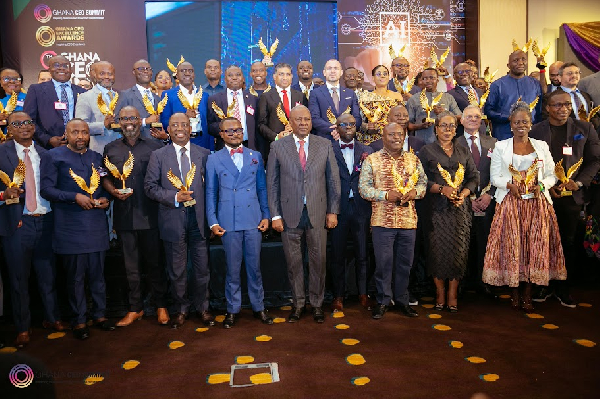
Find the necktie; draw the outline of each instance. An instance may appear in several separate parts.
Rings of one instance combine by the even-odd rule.
[[[468,92],[472,97],[473,95],[473,98],[477,99],[478,102],[479,100],[475,90],[472,86],[469,86]]]
[[[154,99],[152,93],[150,89],[145,89],[145,94],[151,103],[154,105]]]
[[[187,157],[186,151],[187,151],[185,147],[182,147],[181,152],[180,162],[181,164],[180,169],[181,167],[181,177],[185,185],[185,180],[190,169],[190,165],[188,155]]]
[[[25,200],[26,208],[29,212],[33,212],[37,209],[36,188],[35,177],[33,168],[31,160],[29,156],[29,149],[24,149],[24,162],[26,167],[25,176],[26,202]]]
[[[575,116],[576,114],[577,119],[579,119],[579,114],[578,116],[579,111],[582,106],[582,102],[578,94],[579,92],[577,89],[573,91],[572,92],[574,98],[576,109],[574,110]]]
[[[232,156],[236,153],[238,153],[242,154],[243,152],[243,151],[242,147],[239,147],[235,149],[231,149],[230,151],[230,155]]]
[[[233,116],[239,121],[241,121],[241,117],[239,105],[238,96],[238,91],[234,91],[233,94],[233,99],[235,102],[234,108],[233,110],[234,114]]]
[[[303,170],[305,170],[306,164],[306,157],[304,147],[304,140],[299,140],[299,159]]]
[[[61,89],[61,102],[65,104],[66,104],[66,109],[62,110],[62,112],[63,122],[65,126],[70,119],[69,110],[69,104],[68,97],[66,91],[67,84],[64,83],[60,85]]]
[[[480,157],[479,149],[478,148],[476,144],[476,135],[471,135],[470,140],[471,138],[471,149],[473,160],[477,167],[479,167]]]
[[[332,97],[335,108],[337,114],[339,111],[339,96],[337,92],[337,88],[333,87],[332,90]]]
[[[286,115],[289,119],[290,108],[289,110],[289,99],[286,90],[282,90],[283,98],[283,102],[284,110],[286,114]]]
[[[349,143],[351,144],[341,144],[340,146],[342,150],[347,148],[349,149],[353,149],[353,143]]]

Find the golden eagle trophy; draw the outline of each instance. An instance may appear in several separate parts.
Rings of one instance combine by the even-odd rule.
[[[197,111],[200,103],[202,99],[203,91],[202,87],[198,87],[197,91],[194,95],[192,104],[190,104],[185,96],[181,90],[178,91],[178,97],[183,107],[187,110],[192,110]],[[200,121],[198,116],[190,118],[191,131],[196,133],[197,126]]]
[[[237,101],[237,98],[233,98],[233,100],[231,104],[227,107],[227,113],[225,114],[221,108],[217,105],[215,101],[212,102],[211,106],[213,110],[219,119],[224,119],[227,117],[234,117],[233,112],[235,105]]]
[[[276,109],[276,113],[279,120],[284,126],[287,126],[289,123],[289,121],[284,111],[283,111],[281,103],[279,103]]]
[[[509,171],[513,177],[513,181],[519,184],[524,184],[525,193],[520,195],[522,199],[530,199],[535,198],[535,193],[529,193],[529,187],[530,183],[536,178],[538,171],[538,162],[537,157],[527,170],[524,178],[521,173],[515,169],[513,165],[509,165]]]
[[[0,180],[4,183],[7,188],[20,188],[25,180],[26,167],[22,160],[19,159],[19,162],[13,174],[12,181],[9,177],[5,172],[0,170]],[[17,195],[17,198],[5,199],[5,203],[8,205],[19,203],[19,198]]]
[[[145,94],[142,99],[144,106],[149,115],[156,115],[160,116],[164,109],[168,100],[168,96],[169,95],[165,94],[164,98],[158,102],[156,110],[155,110],[153,105],[149,98]],[[153,122],[151,125],[152,128],[163,129],[162,123],[158,122]]]
[[[498,71],[498,69],[492,73],[490,74],[489,70],[489,66],[485,68],[484,75],[483,77],[485,82],[489,85],[493,80]]]
[[[513,52],[518,51],[520,50],[524,52],[528,52],[529,49],[532,44],[532,40],[530,37],[529,39],[522,48],[517,44],[516,39],[513,39],[512,42]]]
[[[432,99],[432,103],[430,105],[426,96],[426,90],[422,90],[420,96],[420,102],[423,109],[426,112],[427,116],[423,121],[424,123],[427,122],[434,123],[435,121],[436,120],[430,117],[430,113],[433,109],[434,106],[438,105],[438,104],[441,100],[443,93],[439,93],[436,97]]]
[[[270,67],[274,65],[272,61],[272,58],[276,50],[279,43],[279,40],[276,38],[268,51],[267,48],[263,42],[261,37],[258,42],[258,46],[264,57],[262,62],[266,67]]]
[[[549,49],[551,44],[549,42],[548,44],[544,49],[540,49],[537,40],[538,39],[534,40],[531,46],[532,51],[536,57],[536,58],[540,58],[539,64],[546,68],[547,64],[545,60],[545,56],[547,53]]]
[[[561,183],[568,183],[572,177],[579,168],[583,162],[583,156],[580,160],[569,168],[566,174],[565,173],[563,165],[563,160],[559,161],[555,166],[555,174]],[[561,192],[561,197],[568,196],[572,196],[572,191],[566,190],[564,188]]]
[[[418,181],[419,177],[419,173],[417,168],[415,167],[414,173],[406,179],[404,178],[403,174],[398,171],[397,166],[395,160],[392,165],[391,171],[395,187],[397,191],[403,195],[405,195],[413,189],[414,189]],[[395,205],[408,206],[408,202],[401,204],[398,200]]]
[[[167,57],[166,62],[167,66],[172,73],[173,77],[176,77],[177,69],[178,66],[185,61],[184,57],[181,55],[178,63],[177,66],[173,65]]]
[[[439,68],[444,66],[442,65],[445,61],[450,52],[450,47],[448,47],[444,53],[438,58],[434,48],[432,46],[430,54],[431,58],[433,67],[438,71],[438,76],[443,76],[443,74],[439,72]]]
[[[482,119],[487,119],[487,115],[483,114],[483,109],[486,102],[487,98],[489,95],[489,87],[484,94],[481,97],[478,102],[476,95],[474,91],[469,91],[467,95],[468,97],[469,103],[472,105],[478,106],[480,108],[482,115]]]
[[[98,107],[101,113],[105,116],[109,115],[115,117],[114,113],[117,103],[119,97],[118,93],[115,93],[111,100],[109,104],[107,105],[104,100],[101,93],[98,94],[97,103]],[[120,129],[120,125],[116,123],[111,123],[111,130],[115,130]]]
[[[107,155],[104,160],[105,165],[111,173],[115,178],[121,180],[123,188],[116,190],[121,194],[129,194],[133,192],[133,188],[126,188],[125,181],[129,177],[133,170],[134,164],[134,159],[133,154],[129,151],[129,156],[127,160],[124,164],[122,173],[120,173],[115,165],[110,162],[110,161]]]
[[[15,90],[11,95],[7,103],[6,108],[1,102],[0,105],[0,113],[2,113],[11,114],[15,109],[16,108],[18,99],[17,98],[18,94]]]
[[[327,118],[332,125],[337,123],[337,118],[330,107],[329,107],[326,113]],[[346,110],[339,115],[346,114],[350,114],[351,108],[350,110],[350,106],[348,106]]]
[[[191,167],[186,176],[185,186],[182,182],[179,177],[175,176],[170,168],[167,175],[168,180],[172,183],[174,187],[181,191],[189,191],[194,179],[196,171],[196,165],[193,163],[191,163]],[[196,204],[196,200],[192,198],[192,200],[184,202],[184,206],[187,207],[192,206]]]
[[[100,182],[100,175],[92,163],[92,173],[90,179],[90,185],[89,187],[84,179],[73,172],[73,171],[70,167],[69,171],[70,175],[80,188],[88,194],[89,194],[90,198],[94,202],[96,206],[99,206],[99,201],[94,199],[93,196],[94,192],[98,189]]]
[[[457,171],[455,174],[454,180],[452,180],[450,173],[447,171],[438,163],[437,167],[442,177],[447,184],[454,189],[458,189],[462,183],[464,179],[464,172],[465,170],[463,165],[459,163]]]

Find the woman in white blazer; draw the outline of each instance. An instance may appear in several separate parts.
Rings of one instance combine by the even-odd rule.
[[[546,142],[529,138],[528,134],[532,125],[531,115],[528,104],[519,101],[511,108],[510,119],[513,138],[497,142],[491,157],[490,178],[492,184],[497,187],[495,195],[497,206],[488,241],[482,278],[485,283],[497,286],[507,285],[512,288],[511,302],[514,309],[521,308],[528,312],[534,311],[531,299],[531,290],[532,284],[547,286],[551,279],[566,280],[566,270],[557,222],[548,189],[556,183],[553,158]],[[528,173],[531,178],[526,188],[525,180]],[[518,171],[518,176],[513,176]]]

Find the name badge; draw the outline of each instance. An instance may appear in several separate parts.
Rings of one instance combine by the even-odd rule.
[[[248,105],[246,111],[248,114],[253,115],[254,115],[254,111],[255,112],[252,106],[250,105]]]
[[[568,146],[564,146],[563,149],[563,155],[572,155],[572,147]]]
[[[489,149],[487,153],[487,157],[490,158],[491,158],[493,153],[491,149]]]
[[[55,110],[67,110],[67,106],[68,107],[66,103],[63,103],[59,101],[58,101],[54,103],[54,106]]]
[[[301,102],[296,102],[295,106],[302,105]]]
[[[19,100],[16,102],[16,106],[21,106],[21,108],[24,104],[24,101],[23,100]]]
[[[538,168],[542,170],[544,169],[544,161],[541,159],[539,159],[537,160],[538,164]]]

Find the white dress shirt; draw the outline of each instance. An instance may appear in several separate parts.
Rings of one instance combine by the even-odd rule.
[[[472,142],[472,136],[474,136],[475,145],[476,145],[479,151],[480,156],[484,154],[481,153],[481,144],[479,136],[477,131],[472,135],[469,133],[465,131],[464,134],[466,140],[469,148],[469,150],[471,150]]]
[[[311,135],[307,135],[303,140],[304,140],[304,146],[303,144],[306,160],[308,160],[309,137]],[[296,148],[298,152],[298,157],[299,155],[300,143],[299,144],[300,139],[294,134],[292,134],[292,135],[294,139]],[[272,217],[272,220],[277,220],[283,218],[279,215]],[[306,197],[304,196],[302,196],[303,202],[306,206]]]
[[[189,170],[191,170],[191,159],[190,150],[191,146],[189,140],[184,147],[181,146],[177,144],[173,143],[172,144],[175,149],[179,168],[179,174],[181,177],[183,183],[184,181],[185,183],[186,176],[181,176],[181,151],[182,148],[186,148],[186,153],[188,158],[189,166]],[[179,203],[177,200],[177,195],[176,193],[175,199],[175,203],[176,207],[179,207]]]
[[[348,143],[345,143],[341,140],[339,140],[340,148],[346,164],[346,166],[350,174],[352,174],[353,170],[354,158],[354,148],[350,149],[351,148],[347,148],[341,149],[341,145],[344,145],[351,144],[355,145],[355,139]],[[349,198],[353,198],[354,197],[352,188],[351,190],[350,188]]]
[[[240,173],[243,167],[243,154],[241,153],[234,153],[231,157],[233,162]],[[234,150],[234,148],[227,145],[225,145],[225,147],[228,153],[231,154],[231,150]],[[242,148],[243,150],[243,145],[241,145],[237,148]]]
[[[37,208],[32,212],[28,212],[27,207],[23,207],[23,214],[45,214],[51,211],[51,206],[49,202],[40,195],[40,157],[36,150],[33,144],[29,148],[29,157],[31,161],[34,172],[36,189],[36,194]],[[18,158],[24,161],[24,151],[25,147],[15,141],[14,142]],[[29,188],[25,187],[26,191]]]
[[[246,141],[248,140],[248,133],[246,121],[246,117],[245,106],[242,89],[238,89],[236,98],[238,102],[240,114],[240,121],[244,130],[243,136],[243,140]],[[234,96],[234,91],[228,88],[227,89],[227,102],[228,106],[232,104]]]
[[[314,87],[314,83],[311,82],[311,83],[310,87],[306,87],[303,83],[299,81],[299,86],[301,90],[304,93],[307,89],[310,97],[310,94]]]
[[[290,113],[292,108],[291,91],[291,87],[289,86],[286,88],[282,88],[278,86],[276,86],[276,89],[282,102],[283,105],[283,95],[282,90],[286,90],[286,92],[288,99],[288,106],[290,111]]]

